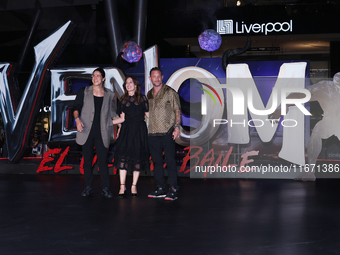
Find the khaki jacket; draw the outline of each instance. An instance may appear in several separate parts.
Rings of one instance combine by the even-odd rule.
[[[110,144],[111,138],[113,134],[113,126],[112,119],[117,116],[116,111],[116,107],[115,94],[110,90],[104,87],[104,96],[101,110],[100,123],[101,130],[101,134],[103,141],[104,147],[108,148]],[[94,117],[94,105],[93,90],[93,86],[87,86],[84,91],[84,102],[83,106],[81,110],[81,120],[84,125],[83,132],[77,132],[76,139],[77,144],[84,145],[89,135]]]

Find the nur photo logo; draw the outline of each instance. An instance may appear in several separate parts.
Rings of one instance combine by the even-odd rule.
[[[206,94],[202,94],[201,101],[202,99],[202,104],[201,113],[202,115],[206,115],[207,113],[207,101]],[[222,106],[223,106],[222,101],[216,90],[211,86],[207,84],[203,83],[200,84],[203,86],[205,86],[211,90],[217,97],[221,105]],[[217,104],[217,103],[212,93],[208,90],[203,88],[197,87],[197,88],[202,90],[208,94],[212,99],[214,102],[216,106]]]

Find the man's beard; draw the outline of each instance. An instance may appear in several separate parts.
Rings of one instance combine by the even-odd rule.
[[[158,87],[162,85],[162,81],[161,83],[157,85],[155,84],[153,84],[154,87]]]

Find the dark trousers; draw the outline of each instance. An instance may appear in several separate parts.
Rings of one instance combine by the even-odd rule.
[[[152,160],[154,164],[154,176],[156,183],[157,187],[161,187],[166,190],[165,178],[164,180],[163,158],[163,152],[164,150],[165,161],[167,165],[168,177],[167,183],[168,183],[170,187],[177,187],[177,167],[175,159],[175,142],[172,138],[172,133],[164,136],[149,136],[149,147]]]
[[[109,187],[109,175],[107,161],[107,154],[108,152],[103,143],[102,139],[100,135],[94,136],[91,131],[86,143],[82,146],[82,150],[84,159],[84,170],[85,186],[92,186],[93,174],[93,170],[92,163],[94,155],[93,149],[95,148],[97,156],[97,163],[99,167],[99,171],[101,179],[102,188]]]

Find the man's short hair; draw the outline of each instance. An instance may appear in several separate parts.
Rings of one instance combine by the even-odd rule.
[[[153,67],[150,71],[150,75],[151,77],[151,73],[154,71],[158,71],[162,74],[160,75],[163,75],[161,69],[158,67]]]
[[[105,78],[105,71],[103,70],[104,69],[99,67],[97,68],[92,72],[94,73],[96,71],[100,72],[103,78]]]

